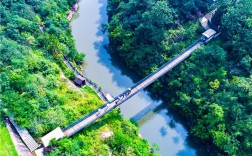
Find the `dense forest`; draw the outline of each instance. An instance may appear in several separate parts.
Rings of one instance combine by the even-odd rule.
[[[197,19],[215,8],[219,8],[211,21],[222,29],[219,38],[196,50],[190,57],[148,88],[155,95],[161,97],[169,102],[169,109],[176,110],[186,119],[190,134],[193,136],[196,142],[206,144],[210,155],[252,155],[252,50],[252,0],[220,0],[216,1],[206,0],[108,0],[108,6],[109,24],[108,28],[111,52],[120,56],[127,66],[142,77],[154,71],[164,63],[172,58],[177,54],[199,38],[204,30]]]
[[[77,0],[1,0],[0,5],[0,100],[1,118],[6,115],[12,115],[17,123],[22,127],[27,128],[33,137],[38,139],[59,126],[63,128],[77,119],[87,114],[102,104],[102,102],[93,90],[87,86],[77,89],[69,87],[66,77],[70,79],[74,78],[74,74],[65,65],[62,60],[63,56],[68,57],[73,63],[77,65],[82,63],[84,55],[77,52],[75,48],[75,43],[70,31],[69,24],[70,21],[66,18],[69,13],[69,9]],[[48,155],[107,155],[112,152],[115,155],[155,155],[153,147],[152,149],[147,141],[139,137],[138,128],[134,124],[127,120],[123,120],[118,110],[114,110],[106,116],[73,137],[51,142],[50,147],[46,149]],[[112,137],[104,138],[100,135],[104,132],[113,132]]]

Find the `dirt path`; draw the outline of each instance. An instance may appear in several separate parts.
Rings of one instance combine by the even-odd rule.
[[[81,91],[79,87],[78,87],[71,81],[67,78],[65,76],[63,72],[60,72],[60,77],[65,80],[69,88],[73,89],[77,91]]]

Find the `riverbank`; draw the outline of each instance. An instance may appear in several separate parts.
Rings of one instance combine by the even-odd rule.
[[[91,87],[104,102],[112,101],[113,99],[113,97],[107,92],[103,90],[102,89],[101,87],[96,84],[96,83],[89,79],[85,76],[77,69],[72,64],[65,56],[63,59],[63,61],[68,68],[74,72],[76,78],[77,76],[82,77],[85,82],[85,85],[87,85]],[[76,2],[70,10],[69,10],[70,12],[67,17],[70,21],[72,19],[74,15],[77,11],[79,7],[79,4],[77,3]]]
[[[93,89],[96,93],[104,102],[108,102],[108,101],[113,99],[110,94],[102,90],[101,87],[100,87],[94,82],[86,77],[78,70],[74,67],[73,66],[71,62],[66,58],[64,56],[63,60],[66,66],[73,72],[74,72],[76,78],[78,76],[83,78],[83,80],[85,83],[85,85],[87,85]]]

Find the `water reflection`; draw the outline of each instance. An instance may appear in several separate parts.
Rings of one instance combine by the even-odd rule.
[[[139,124],[141,128],[140,131],[141,134],[145,134],[145,136],[149,142],[153,143],[158,142],[158,144],[160,148],[160,153],[163,155],[176,155],[182,150],[186,150],[188,155],[195,155],[195,151],[190,149],[185,141],[186,137],[187,137],[187,133],[183,126],[179,123],[175,123],[176,126],[171,127],[169,123],[173,120],[168,116],[167,115],[168,110],[161,108],[163,107],[159,107],[159,108],[155,110],[155,112],[150,113],[146,115],[146,116],[139,120]],[[151,117],[148,116],[150,115]],[[193,152],[188,152],[191,151]]]

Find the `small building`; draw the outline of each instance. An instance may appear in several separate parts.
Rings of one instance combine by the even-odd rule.
[[[81,77],[82,76],[77,75],[75,78],[74,82],[76,85],[81,87],[82,86],[86,84],[86,82],[85,78]]]
[[[217,27],[212,24],[212,19],[215,14],[217,10],[218,9],[215,9],[210,12],[206,14],[206,15],[199,19],[199,20],[201,24],[205,29],[205,30],[212,29],[217,30]]]
[[[49,146],[50,141],[53,139],[59,140],[60,139],[64,137],[65,136],[63,132],[60,127],[57,127],[57,128],[47,134],[41,138],[41,141],[44,146],[45,147]]]
[[[208,38],[209,38],[215,34],[216,34],[216,31],[212,29],[208,29],[208,30],[201,34],[204,36]]]
[[[204,26],[205,30],[206,30],[210,28],[208,25],[208,19],[204,17],[200,18],[199,20],[201,24],[203,28]]]
[[[105,92],[103,92],[103,94],[108,102],[110,102],[114,100],[114,99],[109,93]]]
[[[216,31],[212,29],[209,29],[207,30],[203,33],[202,34],[201,41],[204,43],[206,43],[212,39],[212,38],[217,37],[216,32]]]

